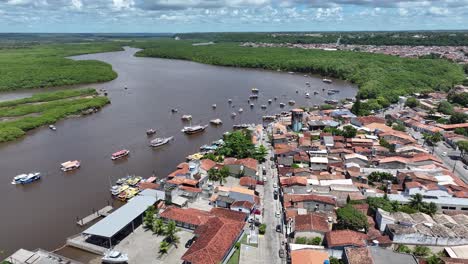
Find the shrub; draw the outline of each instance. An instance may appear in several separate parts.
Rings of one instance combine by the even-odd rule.
[[[404,245],[399,245],[397,249],[396,250],[397,252],[410,254],[411,253],[411,249],[408,246]]]
[[[415,98],[413,97],[411,97],[407,99],[405,103],[405,106],[407,106],[411,108],[417,107],[419,105],[419,101]]]
[[[319,237],[313,237],[315,238],[308,239],[307,242],[308,245],[320,245],[322,241],[323,240]]]
[[[295,239],[295,243],[298,244],[307,244],[307,238],[305,237],[298,237]]]
[[[265,224],[261,224],[258,229],[259,229],[259,233],[263,235],[264,233],[265,235],[267,225]]]
[[[413,253],[416,256],[423,257],[427,256],[431,254],[431,250],[428,247],[424,246],[420,246],[418,245],[414,248]]]
[[[367,217],[359,211],[349,204],[345,205],[347,206],[337,209],[337,227],[340,229],[349,229],[357,231],[366,230],[367,232],[368,226]]]

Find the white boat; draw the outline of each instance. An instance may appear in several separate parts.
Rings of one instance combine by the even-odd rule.
[[[214,109],[218,106],[215,104],[213,104],[212,107]]]
[[[231,114],[231,118],[232,116],[233,118],[237,116],[238,115],[234,112],[232,112]]]
[[[267,107],[267,105],[261,105],[262,110],[263,109],[266,109]]]
[[[124,263],[128,262],[128,255],[126,254],[124,254],[118,251],[112,250],[111,250],[107,252],[106,253],[101,259],[103,263]]]
[[[169,137],[167,138],[157,138],[151,141],[150,142],[150,146],[153,147],[158,147],[166,144],[170,142],[173,138],[174,137]]]
[[[49,125],[49,129],[54,130],[52,131],[56,131],[57,128],[53,125]]]
[[[295,103],[295,101],[293,100],[291,100],[287,103],[290,105],[294,105]]]
[[[243,112],[243,108],[239,108],[238,112],[241,113]]]
[[[129,155],[130,151],[125,149],[124,149],[122,150],[121,150],[112,154],[111,159],[114,160],[122,158]]]
[[[255,88],[253,88],[251,89],[252,93],[256,93],[254,94],[259,93],[259,89]]]
[[[202,126],[203,125],[199,125],[195,126],[191,126],[185,127],[180,131],[187,134],[194,134],[202,132],[206,129],[207,126],[206,125]]]
[[[268,104],[271,104],[272,103],[272,99],[269,99],[268,102]]]
[[[222,120],[218,118],[219,119],[214,119],[210,120],[210,123],[216,125],[221,125],[222,124]]]
[[[185,121],[189,121],[192,120],[192,116],[190,115],[184,115],[180,118]]]
[[[156,133],[156,130],[154,129],[148,129],[146,132],[146,133],[148,136],[152,135]]]
[[[27,184],[35,181],[40,179],[41,177],[41,173],[39,172],[33,172],[31,173],[25,174],[21,174],[14,177],[12,182],[10,183],[15,184]]]
[[[282,109],[285,105],[284,103],[283,103],[281,103],[279,104]]]
[[[65,172],[68,171],[74,170],[79,168],[81,164],[80,165],[80,161],[76,160],[72,161],[68,161],[61,164],[61,170]]]
[[[252,94],[248,97],[251,99],[257,99],[258,97],[258,95],[256,94]]]
[[[228,99],[228,103],[232,103],[232,99]]]
[[[323,79],[321,80],[325,83],[329,83],[328,84],[332,83],[332,80],[330,79]]]
[[[172,109],[171,110],[172,113],[177,113],[178,111],[178,109],[176,108],[174,108]]]
[[[309,98],[311,96],[309,95],[311,94],[307,93],[305,94],[306,98]]]

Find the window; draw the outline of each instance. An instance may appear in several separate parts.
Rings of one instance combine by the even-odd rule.
[[[443,209],[449,209],[449,207],[445,206],[440,207]]]
[[[449,207],[449,210],[456,210],[456,207]]]
[[[468,208],[465,207],[460,209],[463,210],[467,211],[468,209]]]

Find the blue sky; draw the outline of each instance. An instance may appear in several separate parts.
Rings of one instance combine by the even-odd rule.
[[[239,31],[338,31],[361,30],[405,30],[468,29],[468,0],[287,0],[0,0],[0,32],[184,32]]]

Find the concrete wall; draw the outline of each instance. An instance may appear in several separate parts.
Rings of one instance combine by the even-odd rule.
[[[230,210],[231,208],[231,210],[245,213],[250,214],[250,210],[242,207],[235,207],[231,206]]]
[[[414,233],[412,234],[404,234],[400,235],[390,234],[391,239],[394,243],[405,244],[420,245],[437,246],[449,246],[464,245],[468,244],[468,238],[458,238],[436,237],[426,236],[422,234],[418,233]]]
[[[248,201],[254,204],[255,204],[254,197],[251,195],[235,192],[231,191],[229,195],[229,197],[235,200],[236,201]]]
[[[332,211],[334,210],[334,206],[332,205],[322,203],[313,201],[306,201],[301,203],[303,203],[303,208],[307,210],[308,212],[312,212],[316,211],[316,207],[317,208],[318,211]],[[319,206],[317,207],[315,206]]]
[[[381,232],[385,231],[386,225],[389,224],[394,224],[394,220],[393,218],[386,215],[381,214],[379,209],[376,212],[375,221]]]

